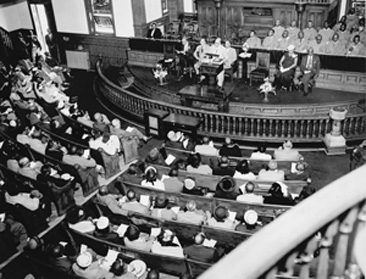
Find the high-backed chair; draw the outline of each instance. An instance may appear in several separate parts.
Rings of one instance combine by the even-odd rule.
[[[256,81],[263,81],[263,79],[269,76],[270,57],[270,53],[264,52],[257,52],[256,55],[256,68],[252,71],[249,73],[250,83],[250,87],[252,84],[253,80]]]

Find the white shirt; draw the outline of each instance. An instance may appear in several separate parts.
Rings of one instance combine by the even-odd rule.
[[[5,199],[7,203],[14,205],[19,204],[23,206],[29,210],[34,211],[38,209],[39,205],[39,199],[37,198],[31,198],[29,193],[19,193],[19,194],[15,196],[10,196],[6,191],[5,194]]]
[[[245,193],[245,194],[237,196],[236,201],[241,202],[258,203],[263,203],[263,196],[254,194],[255,193]]]
[[[119,138],[115,135],[111,135],[108,141],[104,143],[103,140],[102,142],[103,137],[100,137],[94,140],[90,140],[89,142],[89,146],[94,149],[102,148],[106,153],[110,155],[114,155],[121,150],[121,146]]]

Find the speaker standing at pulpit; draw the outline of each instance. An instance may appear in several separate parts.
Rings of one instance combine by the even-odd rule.
[[[225,47],[221,44],[221,38],[217,38],[212,46],[211,45],[210,53],[216,54],[218,55],[218,59],[221,59],[225,61],[227,56],[227,51]],[[219,89],[223,90],[224,74],[224,69],[222,69],[222,70],[217,76],[217,85]]]

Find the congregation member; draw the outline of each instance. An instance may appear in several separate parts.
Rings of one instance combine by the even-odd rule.
[[[250,180],[256,180],[257,178],[254,173],[250,171],[249,163],[248,160],[241,160],[237,165],[233,177],[237,179]]]
[[[293,41],[297,38],[298,34],[300,31],[300,30],[297,26],[296,20],[292,20],[289,27],[285,30],[287,30],[289,34],[288,34],[291,41]]]
[[[288,187],[282,182],[274,182],[268,192],[269,195],[264,197],[264,204],[268,204],[289,205],[290,206],[295,204],[293,199],[288,191]]]
[[[275,22],[274,28],[273,26],[272,28],[274,31],[274,36],[276,39],[276,40],[280,39],[283,33],[283,31],[286,29],[281,25],[281,21],[277,19]]]
[[[352,30],[358,23],[359,19],[356,13],[356,11],[354,7],[351,7],[348,12],[347,16],[346,17],[346,23],[348,27],[348,30]]]
[[[278,90],[280,89],[289,90],[291,85],[292,85],[295,72],[297,66],[298,56],[294,51],[296,46],[292,45],[288,45],[287,51],[282,57],[279,63],[279,68],[276,74],[275,75],[274,85]]]
[[[233,176],[235,171],[235,169],[234,168],[229,166],[229,158],[226,156],[222,156],[219,160],[218,166],[214,168],[212,173],[213,175],[226,176],[224,175]]]
[[[144,215],[148,216],[149,214],[149,208],[145,205],[139,202],[138,197],[135,191],[131,190],[128,190],[127,192],[125,201],[121,204],[121,208],[126,211],[135,212]]]
[[[158,172],[155,167],[150,166],[148,167],[147,167],[145,171],[144,178],[141,183],[141,186],[147,187],[151,187],[160,190],[165,190],[165,186],[163,182],[158,178]]]
[[[274,159],[279,160],[293,161],[297,161],[302,157],[298,150],[294,149],[293,150],[293,145],[291,141],[289,140],[287,140],[283,143],[284,144],[274,151]]]
[[[210,140],[209,135],[208,137],[207,135],[203,137],[202,140],[201,144],[197,144],[195,147],[195,152],[201,154],[201,155],[212,156],[216,156],[218,155],[218,151],[214,146],[214,144],[212,140]]]
[[[180,181],[178,177],[179,171],[177,168],[172,168],[169,172],[167,177],[166,175],[162,177],[162,182],[163,182],[165,187],[165,191],[175,193],[181,193],[183,189],[183,185],[184,185],[182,181]]]
[[[83,148],[74,146],[71,146],[69,150],[68,154],[65,154],[62,159],[64,163],[68,164],[73,166],[77,164],[78,165],[82,168],[84,169],[91,168],[96,168],[97,166],[96,161],[92,158],[89,156],[84,156],[84,152]]]
[[[272,156],[271,155],[266,153],[266,146],[262,144],[258,147],[257,151],[251,153],[250,159],[253,160],[271,160],[272,158]]]
[[[233,67],[234,67],[235,64],[237,60],[237,51],[231,46],[231,42],[228,40],[225,41],[225,46],[226,54],[224,57],[224,71],[225,69],[229,69]]]
[[[313,21],[309,20],[307,23],[307,26],[303,29],[305,41],[306,39],[309,42],[315,39],[316,36],[318,32],[317,31],[314,27],[313,25]]]
[[[240,195],[236,197],[236,201],[246,203],[255,203],[262,204],[263,202],[263,196],[259,195],[254,193],[255,188],[257,188],[257,185],[253,182],[247,182],[245,185],[245,192]]]
[[[192,46],[189,42],[187,38],[188,37],[183,36],[181,40],[181,50],[176,50],[179,59],[178,62],[178,80],[181,80],[186,73],[189,69],[189,67],[193,67],[194,63],[194,58],[193,53],[194,51]]]
[[[339,40],[345,45],[347,46],[348,43],[350,39],[351,35],[349,31],[347,29],[347,25],[345,24],[341,24],[338,32],[337,32],[339,36]]]
[[[315,38],[315,40],[314,41],[310,41],[308,45],[308,49],[311,48],[312,48],[314,53],[319,54],[325,53],[326,51],[326,42],[324,41],[323,40],[321,35],[319,33]]]
[[[96,224],[96,228],[93,234],[93,235],[99,239],[116,243],[123,244],[123,241],[116,232],[112,231],[111,225],[108,217],[102,216],[97,219]]]
[[[322,38],[325,43],[331,40],[334,34],[335,33],[333,29],[331,29],[327,20],[323,22],[323,28],[318,31],[318,34],[322,36]]]
[[[234,157],[240,157],[242,156],[241,151],[239,145],[235,143],[228,137],[227,138],[226,136],[225,141],[219,151],[219,155],[221,156]]]
[[[187,160],[187,172],[202,174],[212,174],[212,170],[210,166],[205,164],[202,164],[201,161],[201,157],[199,153],[193,153],[195,154],[190,154]]]
[[[343,55],[346,53],[346,47],[345,43],[339,40],[339,34],[335,32],[331,40],[326,44],[326,53],[330,55],[334,55],[338,56]]]
[[[169,229],[165,228],[162,228],[160,233],[156,238],[152,245],[151,250],[152,253],[168,256],[183,258],[184,257],[183,250],[183,249],[179,241],[174,232]]]
[[[202,210],[198,209],[194,200],[190,200],[186,203],[184,211],[179,211],[177,214],[177,221],[179,222],[196,224],[197,225],[203,224],[207,219],[207,214]]]
[[[183,250],[185,255],[190,259],[201,262],[209,263],[213,263],[215,258],[216,250],[214,247],[208,247],[204,245],[204,242],[206,238],[204,233],[202,232],[201,232],[194,236],[194,242],[192,245],[186,246]]]
[[[283,170],[279,170],[278,167],[278,165],[276,161],[271,160],[268,164],[268,170],[264,169],[260,170],[260,171],[258,174],[258,180],[265,181],[284,181],[285,179],[285,174]]]
[[[225,176],[219,181],[216,187],[216,191],[215,192],[214,197],[219,198],[226,199],[235,200],[238,195],[239,195],[239,191],[237,187],[236,188],[236,183],[234,179],[233,178],[229,176]]]
[[[301,180],[308,181],[310,178],[310,174],[308,170],[308,166],[305,163],[301,162],[297,162],[295,166],[295,172],[291,173],[285,175],[286,180]]]
[[[248,231],[256,229],[257,224],[260,224],[260,222],[258,222],[258,215],[256,211],[249,209],[251,210],[248,210],[244,213],[242,222],[236,226],[235,231],[248,232]]]
[[[355,56],[366,56],[366,46],[361,42],[360,37],[361,36],[357,35],[353,37],[353,41],[349,44],[347,53],[346,54],[346,55]]]
[[[150,252],[155,238],[154,236],[149,236],[145,234],[142,234],[139,229],[136,225],[129,225],[124,235],[124,242],[126,247],[143,251]]]
[[[300,65],[300,69],[301,75],[300,79],[301,81],[301,85],[303,88],[304,96],[307,96],[312,90],[315,86],[315,82],[319,74],[320,70],[320,59],[318,55],[314,54],[314,50],[311,46],[310,48],[309,46],[307,55],[303,56]],[[280,153],[284,154],[284,152],[276,152],[276,150],[274,156],[277,160],[279,156],[283,158]]]
[[[169,201],[165,195],[163,194],[159,194],[155,199],[154,206],[150,213],[152,217],[153,217],[165,220],[174,220],[177,218],[177,214],[170,208],[168,208]]]
[[[111,212],[115,214],[119,214],[125,216],[127,216],[128,212],[128,210],[122,208],[122,204],[123,198],[121,195],[118,195],[109,193],[108,189],[105,185],[99,189],[97,194],[96,196],[97,202],[103,206],[106,206]]]
[[[141,140],[145,142],[147,142],[150,138],[146,136],[136,128],[128,126],[125,130],[121,128],[121,122],[119,119],[115,118],[116,119],[113,119],[110,126],[110,130],[111,134],[118,136],[120,138],[131,138],[131,137],[136,140],[138,144],[139,144]]]
[[[103,133],[107,128],[110,124],[111,123],[107,116],[105,114],[98,112],[94,114],[94,118],[93,127],[94,129],[98,130]]]
[[[102,257],[98,255],[93,251],[89,248],[87,251],[80,253],[76,260],[76,261],[77,262],[72,265],[72,269],[76,275],[82,278],[87,279],[102,279],[108,274],[108,270],[104,268],[103,267],[98,260],[102,258]]]
[[[257,37],[256,32],[255,30],[251,30],[249,36],[249,37],[245,42],[249,47],[249,48],[253,49],[251,48],[260,48],[261,46],[261,40]]]
[[[160,29],[158,28],[156,23],[154,22],[153,21],[150,25],[150,27],[148,31],[146,36],[147,38],[156,39],[161,39],[162,37],[162,33]]]
[[[208,189],[204,187],[200,186],[197,186],[195,180],[192,178],[189,177],[184,180],[184,186],[182,192],[182,193],[186,194],[193,195],[203,196],[207,194]]]
[[[263,48],[271,50],[271,49],[275,49],[277,46],[278,39],[274,36],[275,31],[272,29],[270,29],[267,34],[267,36],[263,39],[262,46]]]
[[[236,227],[237,223],[234,219],[234,221],[229,218],[229,212],[227,208],[223,206],[220,205],[215,208],[213,212],[212,217],[207,220],[207,225],[213,227],[217,228],[233,230]]]
[[[200,81],[201,83],[205,77],[202,75],[200,76],[200,68],[202,64],[202,62],[206,56],[206,52],[207,54],[210,50],[210,46],[207,44],[206,37],[204,36],[202,36],[200,40],[200,44],[198,45],[193,53],[194,58],[197,60],[195,64],[194,63],[194,68],[196,75],[200,77]]]

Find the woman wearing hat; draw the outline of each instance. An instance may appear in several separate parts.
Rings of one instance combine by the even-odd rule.
[[[218,205],[213,212],[213,216],[207,220],[207,225],[210,226],[225,229],[231,229],[233,230],[236,226],[238,222],[234,220],[229,219],[229,210],[225,207],[221,205]]]
[[[269,204],[290,205],[290,206],[295,204],[294,199],[293,201],[292,197],[288,191],[288,186],[283,183],[279,181],[274,183],[273,183],[271,187],[268,192],[269,196],[265,196],[264,199],[264,203]]]
[[[144,179],[141,183],[141,186],[150,187],[155,188],[161,190],[165,190],[165,186],[163,182],[159,179],[158,178],[158,173],[157,169],[151,166],[150,166],[146,168],[145,172]]]
[[[165,220],[175,220],[177,217],[176,213],[171,209],[169,208],[167,208],[169,202],[165,195],[163,194],[159,195],[158,195],[155,200],[154,207],[151,212],[151,216],[157,218]]]
[[[237,187],[236,186],[235,180],[231,177],[230,176],[226,176],[222,178],[217,185],[214,197],[219,198],[235,200],[238,195],[239,195],[239,191]]]
[[[89,279],[100,279],[105,278],[105,277],[108,273],[108,271],[99,264],[98,259],[95,253],[95,252],[90,249],[87,249],[87,251],[83,252],[77,257],[76,261],[77,262],[72,265],[72,269],[76,275],[82,278]]]
[[[275,76],[274,86],[275,86],[277,90],[282,89],[280,88],[289,90],[291,85],[293,81],[294,76],[298,61],[298,55],[294,53],[295,47],[295,46],[291,44],[287,47],[287,51],[282,57],[279,63],[278,70]]]

